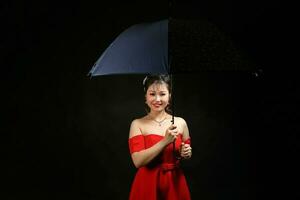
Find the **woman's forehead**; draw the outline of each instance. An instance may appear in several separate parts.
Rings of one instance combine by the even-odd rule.
[[[153,84],[149,86],[148,90],[151,91],[164,91],[168,92],[168,88],[166,83],[153,83]]]

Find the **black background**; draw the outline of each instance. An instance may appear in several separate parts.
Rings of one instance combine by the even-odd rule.
[[[1,25],[1,61],[3,95],[1,95],[3,102],[1,133],[4,137],[2,164],[3,199],[127,199],[132,181],[136,170],[131,162],[127,143],[129,126],[132,119],[144,115],[143,105],[142,76],[136,75],[98,77],[90,80],[86,74],[103,51],[118,34],[132,24],[163,19],[169,16],[182,19],[206,19],[217,26],[231,37],[234,43],[252,59],[260,70],[257,77],[254,72],[206,72],[190,75],[176,75],[175,80],[175,97],[176,115],[181,116],[188,122],[193,145],[193,159],[182,163],[193,199],[267,199],[273,197],[280,197],[286,199],[296,199],[297,194],[299,137],[297,133],[298,106],[299,102],[296,69],[297,57],[292,49],[296,44],[295,22],[296,18],[293,6],[278,0],[270,2],[264,1],[209,1],[209,2],[183,1],[162,2],[148,1],[73,2],[45,1],[2,1],[0,5]]]

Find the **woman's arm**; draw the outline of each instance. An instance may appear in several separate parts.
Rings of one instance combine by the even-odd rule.
[[[135,152],[131,154],[131,157],[136,168],[139,168],[146,165],[151,161],[157,156],[158,156],[163,149],[168,145],[168,143],[165,139],[166,138],[163,139],[151,147],[138,152]],[[131,124],[130,130],[129,137],[130,138],[137,135],[141,135],[142,133],[139,127],[139,122],[136,120],[134,120]]]
[[[183,142],[181,148],[181,153],[180,151],[181,156],[183,159],[187,159],[191,158],[192,153],[192,149],[190,145],[191,144],[186,144]],[[185,120],[181,118],[183,129],[183,141],[187,141],[186,140],[190,138],[189,133],[188,127],[186,122]]]
[[[132,159],[134,164],[136,168],[139,168],[146,165],[151,161],[157,156],[159,155],[161,151],[165,148],[166,144],[163,139],[161,141],[157,143],[151,147],[146,149],[139,152],[135,152],[131,154]]]
[[[183,118],[180,118],[182,124],[183,130],[183,141],[185,141],[190,138],[189,134],[189,130],[186,122]]]

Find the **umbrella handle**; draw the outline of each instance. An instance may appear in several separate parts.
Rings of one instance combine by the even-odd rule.
[[[175,146],[176,138],[173,142],[173,154],[176,159],[180,160],[182,158],[179,156],[177,156],[176,152],[176,148]],[[171,103],[172,105],[172,125],[174,125],[174,98]],[[174,90],[173,84],[174,86],[173,78],[172,74],[170,74],[171,80],[171,90],[173,94],[174,92],[174,91],[173,88]],[[173,95],[174,97],[174,94]]]
[[[176,138],[173,142],[173,153],[174,157],[178,160],[181,160],[183,158],[179,155],[180,156],[177,156],[175,144],[176,140]],[[174,114],[172,117],[172,124],[174,124]]]
[[[175,143],[176,139],[173,143],[173,152],[174,156],[177,160],[181,160],[182,158],[179,154],[179,157],[176,153],[175,147]]]

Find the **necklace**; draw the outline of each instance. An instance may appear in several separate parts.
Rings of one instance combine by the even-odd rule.
[[[159,124],[160,127],[161,125],[167,118],[166,116],[163,120],[159,121],[158,121],[151,117],[152,120]]]

